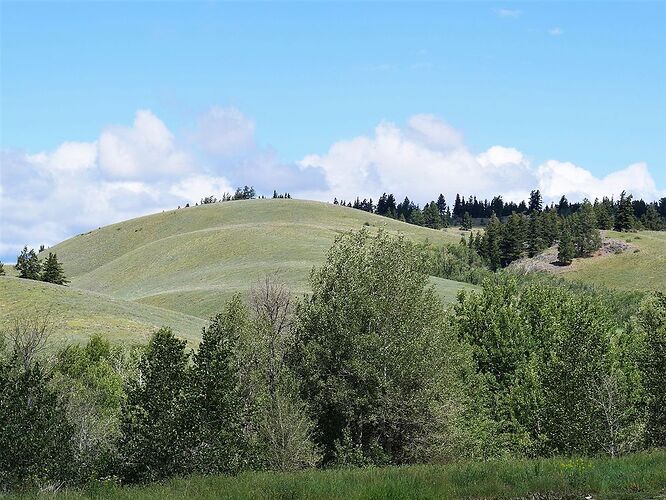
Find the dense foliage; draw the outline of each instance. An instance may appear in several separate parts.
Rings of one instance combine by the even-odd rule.
[[[472,234],[458,245],[440,248],[414,245],[399,237],[367,230],[342,234],[331,249],[324,265],[311,273],[311,295],[296,299],[272,276],[256,287],[248,303],[236,295],[203,331],[201,344],[192,351],[166,327],[156,332],[146,347],[112,346],[100,337],[53,353],[45,348],[48,335],[57,326],[44,314],[19,319],[3,336],[0,351],[0,490],[21,487],[56,488],[106,479],[123,483],[150,482],[178,475],[234,473],[249,469],[292,470],[318,466],[351,466],[450,462],[461,458],[520,457],[596,454],[616,456],[635,451],[666,446],[666,378],[666,299],[661,294],[621,294],[547,277],[488,270],[485,263],[493,258],[497,267],[515,253],[529,251],[529,241],[505,235],[506,228],[529,230],[531,219],[515,214],[504,224],[491,218],[486,235]],[[426,271],[482,283],[480,291],[462,293],[453,309],[445,309],[428,283]],[[591,204],[576,211],[580,219],[589,217]],[[536,210],[533,217],[554,217]]]

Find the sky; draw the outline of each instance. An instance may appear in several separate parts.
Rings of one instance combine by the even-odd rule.
[[[386,191],[424,203],[443,193],[450,200],[457,193],[522,200],[531,189],[540,188],[547,201],[619,195],[623,189],[651,200],[666,195],[666,2],[363,3],[73,2],[0,2],[0,260],[11,263],[22,246],[51,245],[73,235],[128,218],[172,208],[249,183],[263,194],[286,190],[296,197],[326,201],[336,198],[377,197]]]

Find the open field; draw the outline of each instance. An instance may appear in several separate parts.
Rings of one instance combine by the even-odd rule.
[[[202,319],[172,311],[121,300],[91,292],[64,287],[36,281],[7,277],[0,277],[0,329],[11,328],[14,317],[35,313],[44,314],[51,309],[52,318],[61,326],[52,339],[53,343],[82,342],[97,332],[112,341],[145,344],[154,330],[165,325],[170,326],[177,335],[190,341],[199,340],[201,329],[205,323]]]
[[[99,486],[87,492],[70,491],[59,494],[57,498],[70,499],[86,498],[169,499],[183,498],[210,499],[216,498],[261,499],[365,499],[406,498],[417,499],[466,498],[583,498],[590,494],[594,499],[614,498],[663,498],[666,493],[666,452],[662,451],[615,458],[589,459],[564,459],[496,461],[451,464],[443,466],[419,466],[355,469],[319,470],[291,473],[251,472],[234,477],[214,476],[172,480],[164,483],[140,487]]]
[[[666,293],[666,232],[644,231],[636,233],[623,233],[611,231],[603,231],[605,236],[628,242],[636,248],[626,252],[583,259],[576,259],[567,271],[562,274],[563,277],[616,289],[631,291],[639,290],[643,291],[656,290]]]
[[[73,287],[206,318],[218,311],[223,302],[236,292],[245,293],[266,274],[275,273],[296,293],[306,293],[308,276],[312,268],[322,262],[336,235],[348,230],[366,226],[403,234],[411,240],[438,243],[459,242],[460,234],[458,230],[437,231],[408,224],[353,209],[318,202],[268,199],[220,203],[164,212],[115,224],[69,239],[47,250],[56,252]],[[454,300],[458,289],[468,285],[434,279],[435,285],[445,301]]]

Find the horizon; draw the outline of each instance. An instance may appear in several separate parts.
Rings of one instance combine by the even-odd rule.
[[[23,246],[51,245],[90,229],[194,202],[248,184],[267,196],[274,190],[317,201],[378,197],[384,192],[409,197],[422,206],[442,192],[450,205],[456,193],[490,199],[494,194],[518,202],[539,188],[548,204],[565,195],[572,201],[617,196],[623,190],[650,201],[666,196],[666,35],[666,4],[573,3],[365,4],[89,3],[1,2],[0,260],[13,259]]]

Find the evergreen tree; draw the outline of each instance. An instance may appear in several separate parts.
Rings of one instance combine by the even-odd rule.
[[[42,269],[41,280],[43,281],[60,285],[65,285],[70,282],[66,278],[63,271],[62,264],[58,262],[56,254],[49,252],[49,255],[44,264]]]
[[[542,198],[541,194],[539,190],[534,190],[530,192],[530,196],[529,205],[528,209],[530,213],[537,212],[542,212]]]
[[[664,221],[660,216],[654,204],[648,204],[645,213],[641,218],[641,222],[647,230],[659,231],[664,229]]]
[[[40,280],[41,264],[33,248],[28,251],[27,246],[24,246],[23,250],[17,258],[17,262],[15,268],[19,273],[20,278],[36,280]]]
[[[595,200],[594,206],[595,214],[597,222],[597,226],[599,229],[606,230],[613,228],[612,203],[608,198],[604,197],[602,201]]]
[[[442,218],[435,202],[433,201],[424,207],[424,226],[434,229],[441,229],[442,225]]]
[[[508,222],[502,227],[501,256],[502,266],[504,267],[512,262],[521,258],[523,252],[524,240],[522,217],[518,214],[514,212],[509,218]]]
[[[570,215],[571,211],[567,198],[563,195],[560,200],[559,204],[557,206],[557,211],[558,215],[562,217],[566,217]]]
[[[127,399],[122,410],[119,450],[121,461],[121,474],[126,482],[147,482],[189,472],[191,465],[189,454],[191,442],[191,424],[185,417],[185,403],[188,357],[185,351],[186,342],[175,337],[169,328],[162,328],[153,335],[146,350],[139,363],[137,376],[129,381],[127,389]]]
[[[585,199],[577,212],[571,218],[571,223],[573,235],[573,240],[577,257],[588,256],[601,247],[601,237],[598,229],[594,210],[589,200]]]
[[[420,208],[416,206],[411,209],[408,221],[412,224],[419,226],[424,226],[425,222],[424,215]]]
[[[543,235],[544,224],[543,221],[545,217],[540,216],[538,211],[532,211],[529,218],[527,242],[528,246],[528,254],[531,258],[541,252],[546,246]]]
[[[575,249],[571,232],[568,222],[564,221],[562,229],[560,239],[558,246],[558,262],[562,265],[569,265],[572,263],[575,253]]]
[[[5,274],[4,265],[0,260],[0,276],[6,275]]]
[[[493,211],[490,219],[483,236],[482,253],[488,262],[490,269],[495,271],[501,267],[501,254],[502,224]]]
[[[625,191],[622,191],[618,204],[614,224],[614,229],[617,231],[629,231],[633,229],[635,224],[634,210],[632,203],[632,195],[627,196]]]
[[[464,230],[471,230],[473,225],[472,218],[469,213],[470,212],[465,212],[462,218],[461,229]]]

